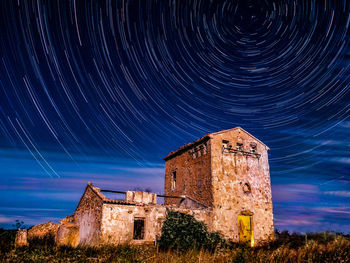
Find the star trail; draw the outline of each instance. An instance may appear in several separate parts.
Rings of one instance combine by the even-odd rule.
[[[19,218],[29,225],[52,219],[57,220],[73,212],[87,181],[119,190],[151,187],[154,192],[162,192],[164,157],[171,151],[208,133],[239,126],[254,134],[271,148],[269,155],[276,228],[294,231],[333,231],[350,232],[350,33],[350,2],[345,0],[329,1],[303,0],[245,0],[217,1],[212,0],[78,1],[5,0],[0,2],[0,190],[0,226],[7,227]]]

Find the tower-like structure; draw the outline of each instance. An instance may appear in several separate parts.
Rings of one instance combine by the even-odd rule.
[[[268,158],[269,147],[240,127],[230,129],[208,134],[193,142],[181,147],[164,158],[165,162],[165,196],[186,196],[211,209],[209,229],[213,231],[219,231],[226,237],[238,241],[251,242],[251,244],[273,238],[273,217],[271,189]],[[178,198],[167,198],[164,204],[179,204],[182,200]]]

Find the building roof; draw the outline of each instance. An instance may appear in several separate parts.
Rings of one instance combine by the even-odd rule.
[[[167,156],[162,159],[167,160],[185,151],[190,148],[203,142],[210,139],[210,134],[208,134],[198,139],[193,142],[187,144],[180,147],[175,151],[171,151]]]
[[[167,156],[163,158],[166,161],[185,151],[190,148],[203,142],[210,139],[211,136],[218,134],[229,132],[234,130],[239,129],[247,134],[252,137],[260,143],[264,145],[269,150],[270,148],[265,144],[257,138],[242,128],[238,126],[230,129],[218,131],[219,132],[210,133],[205,135],[199,139],[198,139],[193,142],[187,144],[180,147],[175,151],[171,151]]]

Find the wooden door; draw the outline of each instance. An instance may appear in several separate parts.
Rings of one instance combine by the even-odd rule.
[[[250,246],[254,246],[254,238],[252,224],[252,216],[240,215],[238,215],[238,222],[239,238],[239,242],[248,243],[249,243]]]

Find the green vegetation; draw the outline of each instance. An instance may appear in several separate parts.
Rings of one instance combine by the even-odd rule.
[[[224,245],[224,240],[219,233],[211,233],[207,230],[207,226],[202,222],[197,221],[193,216],[173,211],[167,211],[166,217],[162,227],[161,237],[159,241],[159,248],[163,250],[177,250],[186,251],[190,249],[195,249],[199,250],[202,249],[206,250],[213,251],[218,247]]]
[[[36,239],[30,240],[28,247],[19,248],[15,248],[14,243],[15,231],[0,229],[0,262],[155,262],[159,263],[164,262],[176,263],[189,262],[206,262],[210,263],[217,262],[308,262],[350,262],[350,235],[346,235],[327,233],[320,233],[303,235],[299,234],[289,234],[287,231],[280,233],[276,231],[276,240],[268,244],[258,247],[251,248],[241,245],[233,243],[219,247],[213,251],[209,251],[204,248],[200,249],[192,248],[188,250],[161,250],[152,245],[144,246],[137,246],[125,245],[121,246],[83,247],[73,248],[64,246],[60,247],[55,246],[50,236],[40,240]]]

